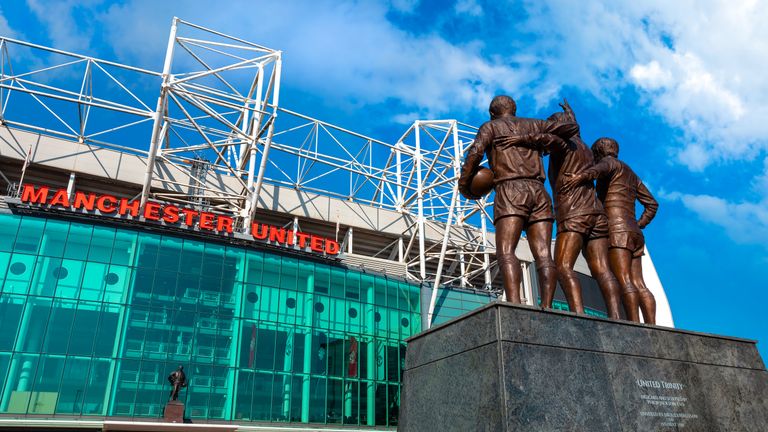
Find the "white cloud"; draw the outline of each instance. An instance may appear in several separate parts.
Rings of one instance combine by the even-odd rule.
[[[413,13],[419,5],[420,0],[392,0],[391,4],[393,8],[399,12],[404,13]]]
[[[757,203],[744,202],[734,203],[721,198],[704,194],[692,194],[672,193],[665,195],[667,199],[679,200],[686,208],[698,215],[700,219],[722,227],[728,234],[732,238],[740,243],[759,244],[765,245],[768,241],[768,201]]]
[[[532,1],[527,4],[531,17],[526,23],[526,30],[546,34],[545,38],[534,43],[530,48],[547,54],[547,63],[530,67],[545,77],[541,87],[546,95],[557,95],[563,86],[571,86],[589,92],[610,104],[617,93],[629,85],[637,89],[641,97],[640,102],[681,132],[679,141],[667,144],[679,163],[696,172],[717,168],[721,162],[729,162],[729,169],[741,169],[740,163],[764,156],[768,150],[768,39],[768,2],[715,0],[699,1],[690,0],[629,2],[563,1],[546,4]],[[707,194],[677,194],[672,196],[703,219],[722,226],[731,237],[742,242],[768,242],[768,160],[763,173],[750,181],[758,196],[754,201],[733,201]]]
[[[684,131],[684,141],[678,145],[678,161],[697,171],[719,161],[752,159],[768,148],[768,77],[768,28],[763,24],[768,18],[768,2],[749,1],[737,2],[718,0],[703,1],[681,0],[673,2],[658,0],[642,2],[575,2],[563,1],[545,5],[534,1],[527,6],[532,15],[527,24],[528,30],[543,29],[547,36],[544,40],[533,44],[533,49],[546,52],[550,56],[545,66],[550,87],[573,86],[590,92],[610,103],[616,91],[627,85],[635,85],[651,110],[663,116],[670,125]]]
[[[20,38],[19,34],[13,29],[10,26],[2,11],[2,7],[0,7],[0,36],[15,38]]]
[[[430,116],[439,116],[451,111],[485,111],[489,100],[500,89],[514,91],[521,88],[526,79],[523,71],[508,66],[500,59],[488,59],[479,54],[480,46],[454,44],[434,34],[415,35],[398,28],[387,19],[388,7],[374,2],[347,3],[330,1],[267,3],[255,8],[250,1],[229,2],[226,8],[210,8],[201,0],[189,0],[171,5],[135,0],[112,6],[101,18],[108,33],[107,40],[122,61],[146,63],[151,58],[152,64],[146,66],[158,69],[164,50],[171,16],[176,11],[185,11],[184,19],[284,51],[283,63],[284,83],[312,93],[359,105],[395,100],[407,109]],[[251,14],[236,14],[236,10],[251,10]]]
[[[455,4],[455,9],[456,13],[461,14],[465,14],[470,16],[477,17],[483,15],[483,11],[482,7],[478,4],[477,0],[460,0]]]
[[[649,90],[656,90],[668,86],[672,80],[672,74],[667,70],[662,69],[658,61],[654,60],[645,65],[635,65],[630,70],[630,75],[632,79],[642,87]]]
[[[98,3],[98,0],[60,0],[52,2],[37,0],[27,0],[27,4],[38,20],[44,24],[49,37],[57,49],[81,53],[90,46],[90,42],[92,35],[91,27],[85,20],[77,21],[72,13],[76,9],[84,10]]]

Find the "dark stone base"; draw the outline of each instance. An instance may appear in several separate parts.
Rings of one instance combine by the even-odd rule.
[[[164,411],[163,419],[167,422],[178,423],[184,423],[184,403],[177,401],[169,401],[166,405]]]
[[[497,302],[412,337],[408,342],[399,428],[399,432],[450,431],[627,431],[765,431],[768,424],[768,374],[753,341],[601,319]]]

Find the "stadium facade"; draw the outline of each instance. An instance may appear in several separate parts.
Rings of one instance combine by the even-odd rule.
[[[124,430],[159,430],[176,426],[159,423],[170,389],[165,377],[179,365],[185,366],[190,386],[181,393],[189,422],[215,429],[301,430],[333,424],[345,430],[396,427],[406,338],[498,298],[501,292],[489,215],[493,197],[477,202],[466,201],[456,192],[455,181],[462,155],[476,129],[454,120],[417,121],[397,140],[390,144],[278,107],[282,53],[174,19],[164,70],[155,72],[2,38],[0,173],[8,187],[0,211],[0,427]],[[524,267],[523,299],[532,306],[538,303],[536,272],[524,238],[517,250]],[[589,314],[604,315],[604,304],[583,260],[577,262]],[[667,301],[649,258],[645,259],[646,277],[658,300],[660,325],[673,326]]]

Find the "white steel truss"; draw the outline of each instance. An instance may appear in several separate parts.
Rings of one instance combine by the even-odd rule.
[[[211,211],[233,215],[244,230],[250,225],[264,183],[320,194],[400,213],[407,227],[400,237],[374,255],[405,264],[407,278],[431,288],[430,306],[423,308],[425,326],[431,324],[438,288],[445,285],[489,289],[495,276],[494,249],[489,238],[491,197],[476,202],[464,199],[457,191],[457,179],[463,154],[472,141],[477,128],[454,120],[416,120],[395,143],[379,140],[279,107],[281,52],[173,18],[163,69],[159,72],[0,37],[0,121],[5,125],[140,155],[147,160],[140,197],[143,205],[149,198],[205,206]],[[179,193],[152,186],[158,178],[157,160],[190,173],[194,185],[180,185],[191,192]],[[210,171],[234,179],[239,189],[234,193],[206,183]]]

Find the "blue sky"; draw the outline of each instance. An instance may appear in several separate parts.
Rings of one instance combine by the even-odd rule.
[[[579,117],[585,142],[609,135],[620,141],[622,159],[630,163],[660,201],[659,215],[645,231],[649,247],[679,328],[758,339],[764,357],[768,352],[768,321],[764,311],[768,301],[768,103],[768,3],[678,0],[674,1],[615,2],[581,1],[437,1],[397,0],[390,3],[321,1],[293,2],[230,1],[212,7],[205,1],[30,1],[6,2],[0,8],[0,34],[160,71],[171,18],[175,16],[283,51],[282,106],[385,140],[395,140],[414,119],[453,118],[478,126],[486,119],[488,102],[494,94],[507,93],[518,99],[519,115],[542,117],[557,109],[558,98],[567,97]]]

